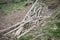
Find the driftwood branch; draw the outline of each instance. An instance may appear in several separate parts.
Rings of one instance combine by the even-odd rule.
[[[38,0],[36,0],[36,1],[29,11],[27,13],[25,17],[22,22],[19,22],[12,26],[2,30],[0,30],[0,33],[4,33],[4,32],[9,30],[10,32],[11,28],[15,28],[23,22],[24,22],[26,17],[29,13],[34,7]]]
[[[29,32],[34,28],[37,26],[34,26],[30,28],[19,36],[16,38],[21,38],[19,37],[23,36]]]
[[[23,36],[35,28],[37,25],[33,25],[35,26],[31,27],[26,31],[17,37],[18,38],[22,37]],[[43,19],[40,23],[40,24],[44,22],[43,21],[46,19]]]
[[[20,22],[12,26],[2,30],[0,30],[0,33],[2,33],[8,30],[10,31],[12,28],[15,28],[21,24],[23,22]]]
[[[16,28],[12,30],[7,33],[3,34],[5,35],[10,33],[22,27],[27,23],[33,20],[28,20],[30,21],[27,21],[22,24]]]

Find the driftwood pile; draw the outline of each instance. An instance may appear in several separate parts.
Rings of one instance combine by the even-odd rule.
[[[47,19],[51,17],[52,13],[51,12],[49,12],[48,7],[45,4],[39,2],[38,0],[35,1],[35,3],[32,5],[31,9],[28,12],[22,21],[10,27],[2,30],[0,30],[0,33],[2,33],[3,35],[11,34],[11,35],[17,36],[17,38],[20,38],[21,36],[23,36],[35,28],[34,28],[38,26],[41,26],[42,25],[42,27],[45,22],[44,21]],[[37,37],[34,38],[33,40],[38,37],[38,36],[42,34],[37,35]],[[54,11],[53,13],[56,12]],[[43,35],[43,34],[42,35]]]

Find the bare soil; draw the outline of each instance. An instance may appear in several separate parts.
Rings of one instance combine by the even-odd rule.
[[[15,11],[15,12],[8,15],[3,15],[1,12],[0,17],[0,30],[3,29],[4,29],[13,25],[17,23],[17,22],[21,22],[22,20],[23,19],[30,8],[32,6],[27,6],[29,7],[26,7],[22,9]]]

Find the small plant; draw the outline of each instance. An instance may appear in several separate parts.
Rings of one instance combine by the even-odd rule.
[[[30,35],[26,36],[22,36],[21,38],[18,39],[21,40],[31,40],[32,38],[32,36]]]

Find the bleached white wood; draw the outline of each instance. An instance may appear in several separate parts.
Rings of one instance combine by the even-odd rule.
[[[24,35],[30,31],[35,27],[37,26],[34,26],[30,28],[25,32],[23,33],[19,36],[16,38],[19,38]]]
[[[36,0],[36,1],[32,6],[31,8],[27,13],[23,20],[24,22],[25,20],[25,19],[29,14],[34,7],[38,1],[39,0]]]
[[[10,33],[22,27],[23,27],[23,25],[33,20],[28,20],[30,21],[27,21],[22,24],[16,28],[4,34],[5,35]]]
[[[26,31],[17,37],[18,38],[22,37],[23,36],[29,32],[36,27],[38,26],[36,25],[35,25],[31,27]],[[45,19],[44,19],[39,23],[41,24]],[[36,21],[38,21],[37,19]]]
[[[28,30],[23,33],[20,35],[19,35],[23,29],[25,27],[23,26],[27,24],[26,23],[35,21],[34,22],[35,24],[37,20],[38,22],[38,19],[42,19],[43,20],[39,23],[43,23],[43,21],[51,16],[52,14],[47,15],[49,16],[43,16],[41,15],[43,8],[41,4],[39,7],[38,2],[38,0],[36,0],[36,1],[32,6],[30,10],[28,11],[26,15],[22,21],[23,22],[20,22],[10,27],[3,30],[0,30],[0,33],[5,31],[10,30],[10,31],[5,34],[5,35],[10,33],[16,31],[15,34],[15,36],[19,36],[16,38],[21,38],[19,37],[23,36],[35,28],[37,24],[32,26],[33,27],[28,28]],[[15,28],[11,30],[10,28]],[[30,16],[33,15],[32,17]],[[38,12],[38,13],[37,14],[37,12]],[[35,14],[34,15],[34,13],[35,13]],[[36,15],[37,15],[37,16],[36,17]],[[25,19],[26,19],[26,20],[25,21]],[[18,25],[19,25],[19,26],[18,27]],[[16,28],[16,26],[17,26],[17,27]]]
[[[36,0],[36,1],[29,11],[27,13],[25,17],[22,22],[19,22],[12,26],[2,30],[0,30],[0,34],[1,33],[5,31],[10,30],[10,28],[17,27],[15,26],[19,25],[24,21],[25,21],[26,16],[28,15],[32,8],[34,8],[34,7],[38,0]]]
[[[18,36],[21,32],[23,29],[23,27],[20,27],[19,30],[16,31],[15,36]]]
[[[5,29],[0,30],[0,34],[1,33],[5,31],[12,29],[10,28],[15,28],[16,26],[21,24],[23,22],[19,22],[15,24],[15,25],[8,27]]]

